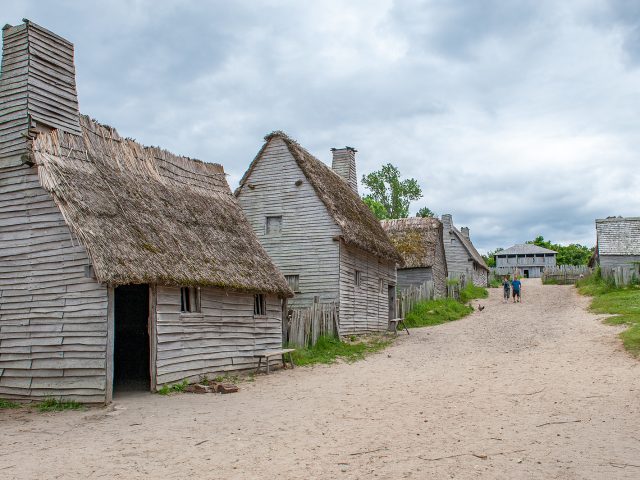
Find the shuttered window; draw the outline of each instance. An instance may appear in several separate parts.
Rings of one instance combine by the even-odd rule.
[[[254,297],[254,316],[266,316],[266,306],[265,295],[263,294],[256,294]]]
[[[266,216],[266,235],[277,235],[281,233],[282,229],[282,216]]]
[[[200,287],[181,287],[181,312],[186,313],[201,313]]]
[[[285,275],[285,279],[287,280],[289,287],[294,293],[298,293],[300,292],[299,287],[299,275]]]
[[[357,270],[355,270],[355,274],[354,279],[355,286],[361,286],[362,284],[363,277],[362,274],[364,272]]]

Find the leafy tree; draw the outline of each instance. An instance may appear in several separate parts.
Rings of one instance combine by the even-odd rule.
[[[431,210],[427,207],[421,207],[418,211],[416,215],[416,217],[421,217],[425,218],[430,217],[437,217],[437,215]]]
[[[369,208],[374,214],[377,218],[381,220],[389,218],[386,208],[379,202],[375,200],[369,196],[364,196],[363,201]]]
[[[496,263],[495,254],[505,249],[501,248],[497,248],[493,251],[489,251],[486,255],[483,255],[483,258],[488,267],[495,267]]]
[[[376,209],[372,209],[373,213],[380,218],[389,218],[394,219],[407,217],[409,212],[409,206],[411,201],[416,200],[422,197],[422,192],[417,180],[412,178],[404,180],[400,179],[401,174],[397,167],[391,164],[386,164],[379,170],[362,176],[362,184],[371,192],[363,198],[371,208],[371,205],[375,205]],[[378,206],[382,206],[385,211],[380,211]]]

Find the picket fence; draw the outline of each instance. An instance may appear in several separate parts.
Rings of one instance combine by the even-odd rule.
[[[546,267],[545,268],[542,274],[542,282],[544,283],[550,280],[555,283],[564,284],[575,284],[576,281],[589,275],[594,271],[590,268],[583,265],[578,266],[570,265],[558,265],[560,266]]]
[[[310,346],[315,345],[321,336],[330,336],[335,337],[339,336],[339,322],[337,305],[333,302],[329,303],[314,303],[309,306],[301,307],[292,307],[288,310],[285,343],[301,347]]]
[[[600,272],[603,279],[613,279],[616,286],[625,286],[638,283],[640,280],[640,265],[636,264],[627,264],[629,265],[609,266],[600,266]]]

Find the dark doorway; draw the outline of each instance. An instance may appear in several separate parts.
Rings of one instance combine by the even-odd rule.
[[[525,268],[524,272],[524,276],[525,278],[529,278],[529,270],[526,270]]]
[[[389,316],[389,320],[392,320],[396,318],[396,285],[388,285],[388,296]]]
[[[135,390],[139,391],[150,390],[150,351],[148,326],[149,316],[149,285],[125,285],[116,288],[114,294],[115,305],[114,314],[114,393]]]

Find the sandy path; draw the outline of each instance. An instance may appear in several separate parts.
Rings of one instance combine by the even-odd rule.
[[[181,395],[170,397],[146,394],[119,399],[112,408],[54,414],[0,412],[0,478],[345,478],[614,479],[640,479],[640,363],[621,350],[616,328],[600,324],[599,317],[584,312],[588,300],[577,295],[572,287],[542,286],[534,279],[524,284],[524,304],[502,304],[499,290],[493,290],[485,310],[460,321],[403,335],[395,346],[360,363],[295,369],[260,378],[234,395]]]

